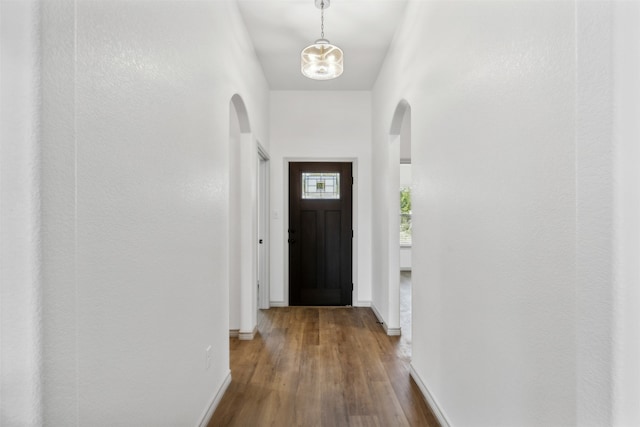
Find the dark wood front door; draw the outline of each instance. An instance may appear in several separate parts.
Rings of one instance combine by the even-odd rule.
[[[291,162],[289,168],[289,305],[352,305],[352,164],[340,162],[325,163],[305,162]]]

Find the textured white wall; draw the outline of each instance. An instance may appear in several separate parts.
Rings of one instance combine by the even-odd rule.
[[[413,367],[453,426],[571,425],[576,423],[575,322],[575,142],[574,119],[575,79],[574,4],[562,2],[431,2],[411,1],[373,92],[374,189],[389,179],[387,157],[391,118],[401,98],[410,102],[412,119],[411,146],[413,185]],[[385,296],[383,238],[374,237],[373,269],[373,302],[383,308]],[[385,230],[384,201],[374,193],[374,230]]]
[[[400,250],[399,260],[400,270],[403,271],[411,271],[411,261],[412,263],[411,247],[401,247]]]
[[[294,161],[309,160],[354,159],[354,174],[356,181],[354,188],[354,252],[358,258],[353,263],[354,279],[354,289],[353,304],[368,305],[371,299],[371,191],[371,93],[363,91],[272,91],[270,96],[271,186],[271,254],[271,268],[270,291],[272,303],[276,305],[288,304],[288,270],[287,233],[288,189],[285,182],[288,175],[286,159]]]
[[[640,2],[615,2],[613,17],[614,30],[613,35],[614,48],[613,95],[614,116],[613,121],[614,153],[614,176],[615,272],[616,288],[614,298],[615,327],[614,350],[616,357],[614,369],[614,397],[613,424],[620,426],[640,425],[640,339],[640,244],[640,140],[640,53]]]
[[[412,168],[411,164],[401,164],[400,167],[400,185],[404,187],[410,187],[412,184],[412,174],[411,172]]]
[[[41,377],[40,289],[39,190],[40,176],[38,138],[39,106],[39,12],[35,1],[0,1],[0,426],[36,426],[41,424]]]
[[[581,425],[598,426],[612,424],[613,376],[615,357],[613,353],[614,327],[613,311],[614,303],[613,277],[614,273],[613,184],[612,122],[613,118],[612,69],[612,4],[605,2],[576,2],[576,117],[575,121],[576,171],[576,376],[577,383],[576,400],[577,423]]]
[[[252,132],[268,147],[268,89],[234,1],[89,2],[57,1],[43,5],[43,262],[45,343],[44,417],[50,425],[197,425],[229,373],[228,249],[229,215],[229,100],[238,92],[247,106]],[[212,345],[211,368],[205,370],[205,348]]]

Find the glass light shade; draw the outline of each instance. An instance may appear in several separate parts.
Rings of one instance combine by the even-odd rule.
[[[313,44],[305,48],[301,53],[301,71],[303,75],[309,78],[317,80],[327,80],[335,78],[339,76],[343,73],[343,52],[339,47],[332,45],[327,39],[319,39]]]

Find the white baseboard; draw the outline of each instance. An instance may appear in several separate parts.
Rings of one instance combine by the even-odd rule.
[[[424,383],[419,375],[415,370],[412,364],[410,364],[410,375],[413,379],[417,385],[431,410],[438,421],[442,427],[451,427],[451,424],[448,419],[445,415],[441,407],[437,402],[435,398]]]
[[[211,401],[209,406],[201,418],[199,425],[199,427],[206,427],[211,419],[216,409],[225,393],[231,382],[231,372],[229,371],[218,391]]]
[[[245,332],[239,331],[238,334],[238,339],[241,340],[253,340],[257,332],[257,326],[258,325],[254,326],[253,330],[249,332]]]
[[[384,324],[384,321],[375,304],[371,303],[370,307],[374,313],[374,314],[378,320],[378,322]]]
[[[229,337],[232,338],[238,338],[239,336],[239,329],[230,329],[229,332]]]
[[[382,326],[385,332],[388,336],[400,336],[401,334],[401,328],[389,328],[382,316],[375,305],[372,302],[370,306],[379,322]]]
[[[271,301],[270,303],[270,307],[287,307],[290,305],[289,304],[283,301]],[[358,301],[352,306],[357,307],[371,307],[371,301]]]
[[[390,328],[385,324],[383,324],[385,330],[388,336],[401,336],[401,328]]]
[[[283,301],[270,301],[270,306],[273,307],[288,307],[288,303],[287,303]]]
[[[378,321],[378,323],[380,323],[385,330],[386,333],[386,325],[382,316],[375,305],[376,304],[371,303],[370,309],[371,308]]]

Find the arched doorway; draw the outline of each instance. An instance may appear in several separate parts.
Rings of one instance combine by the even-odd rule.
[[[247,340],[252,339],[256,331],[257,321],[257,271],[258,251],[256,246],[257,238],[257,193],[258,165],[256,161],[257,144],[253,137],[245,104],[240,95],[236,94],[230,99],[229,110],[229,235],[228,247],[229,259],[229,334]]]
[[[409,316],[405,315],[401,324],[401,268],[405,269],[410,268],[410,242],[407,246],[406,238],[410,231],[410,207],[406,218],[407,212],[402,212],[401,205],[401,188],[410,189],[410,184],[406,180],[406,166],[411,164],[411,108],[407,100],[401,100],[396,107],[391,123],[389,134],[388,157],[387,216],[388,220],[387,235],[388,308],[388,323],[386,328],[388,335],[400,335],[402,322],[408,328],[407,320],[410,325],[410,301],[408,304],[405,294],[405,311],[409,309]],[[405,244],[401,245],[401,224],[408,229],[404,230]],[[401,168],[403,173],[403,180],[401,180]],[[404,291],[411,291],[405,287]]]

